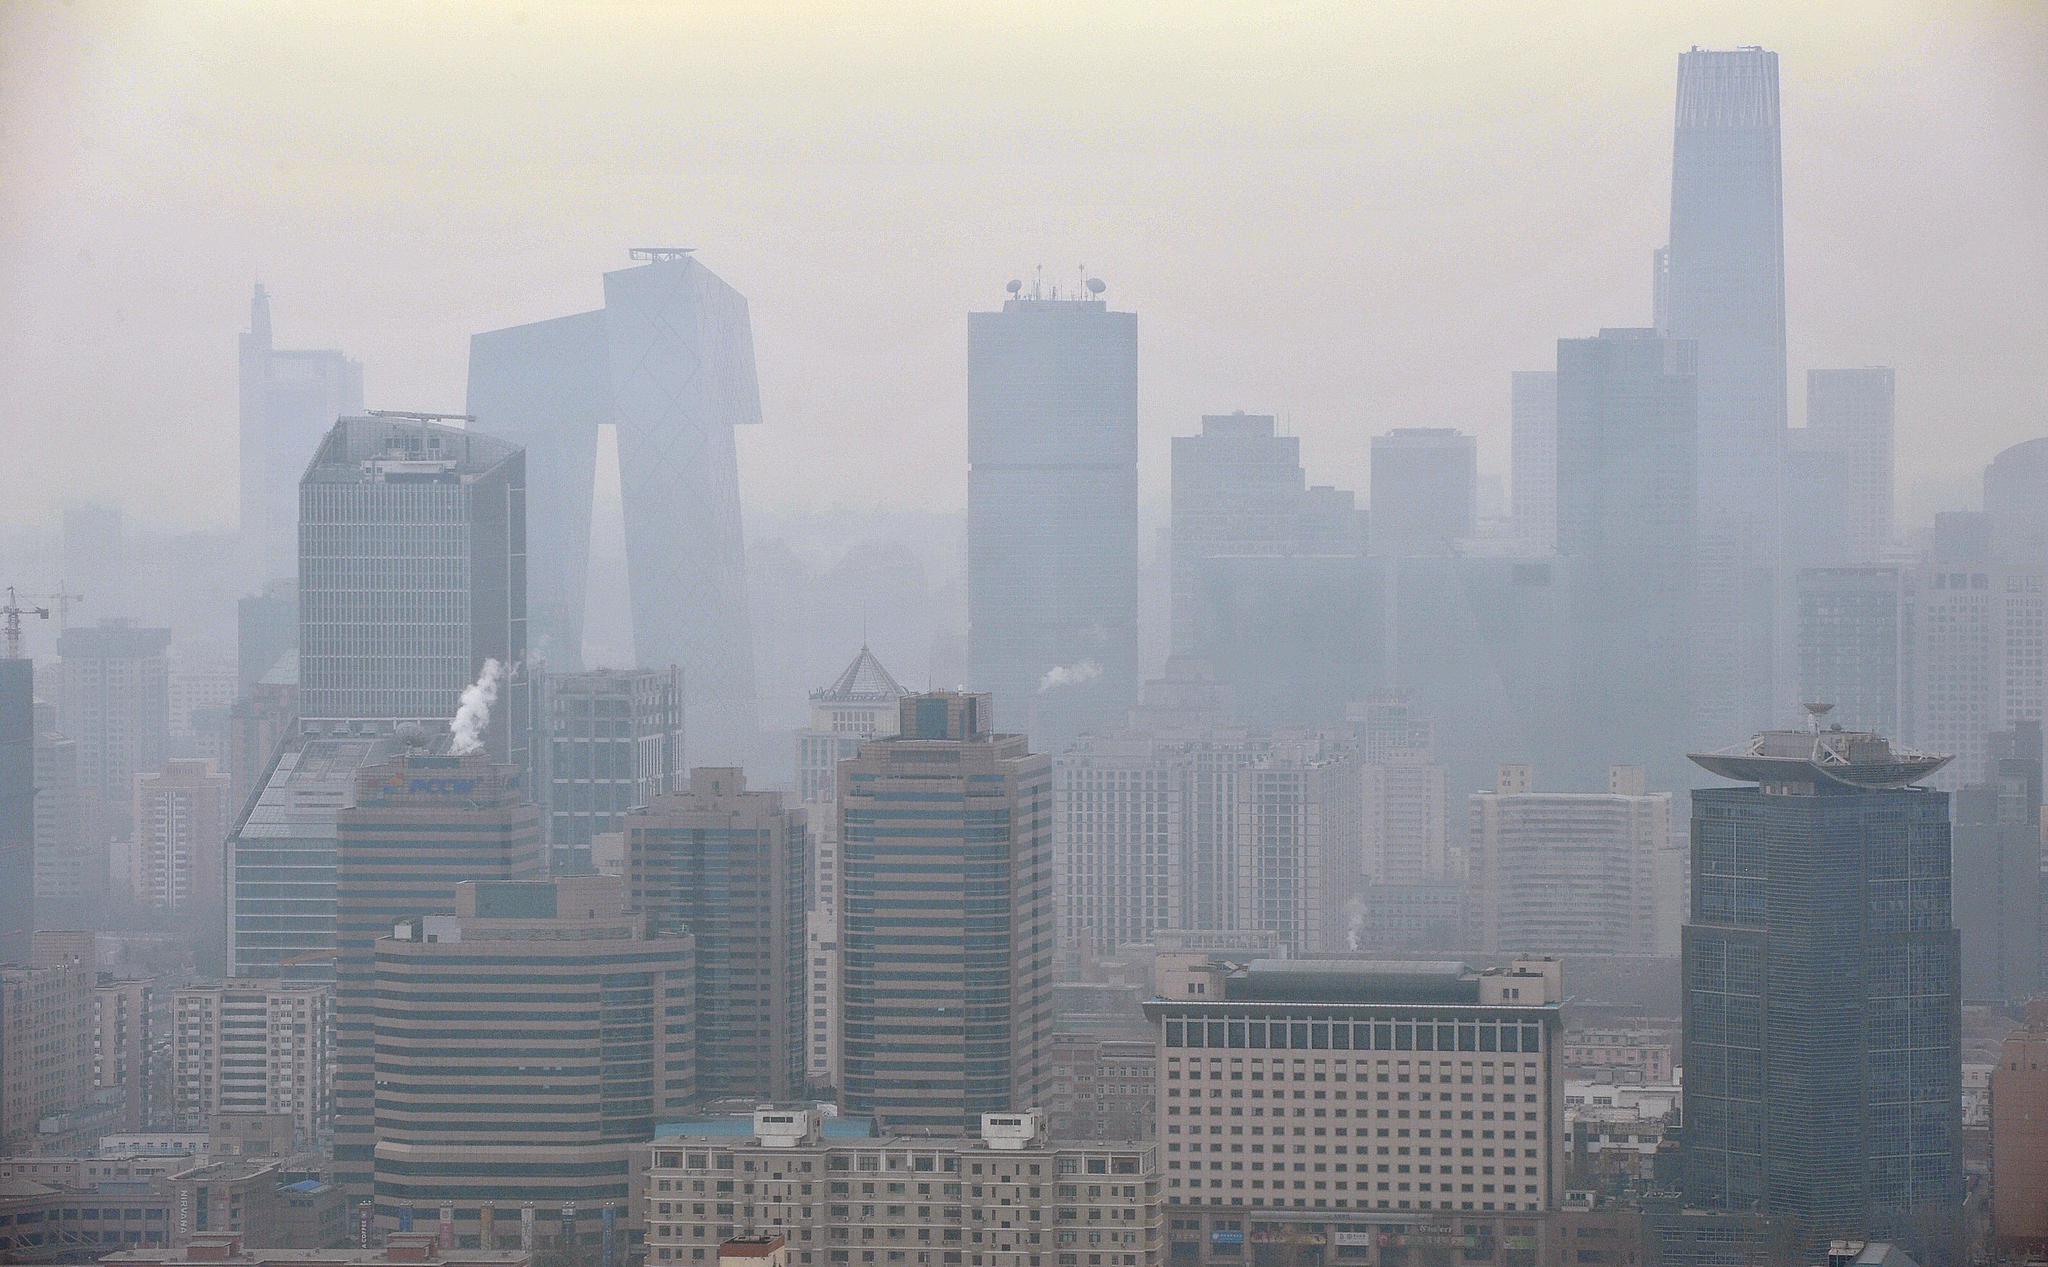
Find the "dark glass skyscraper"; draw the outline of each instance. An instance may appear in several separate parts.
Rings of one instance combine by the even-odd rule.
[[[532,614],[535,650],[560,669],[580,667],[596,445],[600,426],[616,428],[636,667],[681,667],[693,742],[704,755],[734,761],[756,725],[754,659],[747,600],[734,428],[762,420],[746,298],[682,249],[636,249],[640,265],[605,273],[603,309],[473,336],[467,406],[485,429],[527,448],[531,486]]]
[[[1818,729],[1763,732],[1744,745],[1692,758],[1714,775],[1746,783],[1693,791],[1691,915],[1683,933],[1683,1035],[1685,1054],[1684,1186],[1689,1201],[1709,1208],[1758,1211],[1784,1219],[1822,1243],[1842,1229],[1905,1240],[1920,1262],[1942,1261],[1953,1251],[1950,1230],[1962,1203],[1959,941],[1950,913],[1950,838],[1947,794],[1912,786],[1948,760],[1894,750],[1879,734]]]
[[[1110,311],[1101,298],[1045,296],[1035,285],[1028,295],[1014,293],[1000,311],[969,314],[969,677],[975,689],[990,693],[1007,729],[1030,733],[1049,751],[1078,733],[1118,726],[1135,695],[1137,671],[1137,425],[1136,314]]]

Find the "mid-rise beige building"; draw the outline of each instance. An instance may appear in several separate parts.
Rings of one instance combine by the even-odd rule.
[[[1158,1042],[1158,1143],[1172,1238],[1200,1261],[1246,1262],[1246,1240],[1287,1242],[1310,1254],[1293,1263],[1402,1261],[1365,1255],[1392,1242],[1377,1237],[1448,1230],[1464,1215],[1495,1225],[1506,1215],[1537,1222],[1558,1203],[1564,1179],[1560,964],[1550,960],[1519,961],[1506,970],[1474,971],[1459,963],[1323,959],[1253,962],[1247,966],[1188,961],[1162,974],[1160,996],[1144,1005]]]
[[[328,1131],[332,987],[326,984],[235,978],[222,983],[181,988],[174,994],[174,1123],[184,1130],[201,1130],[220,1113],[269,1113],[290,1115],[301,1145],[312,1148]]]
[[[0,1156],[38,1151],[38,1125],[44,1118],[67,1113],[84,1105],[93,1090],[93,991],[95,976],[92,960],[52,953],[43,938],[38,938],[33,964],[0,966]]]
[[[2026,1023],[2006,1037],[1991,1076],[1992,1231],[1999,1250],[2013,1261],[2048,1250],[2048,1000],[2029,1004]]]
[[[133,803],[134,840],[129,886],[137,902],[170,911],[191,911],[217,925],[222,903],[224,846],[230,829],[229,776],[217,770],[212,760],[172,759],[158,772],[136,776]]]
[[[793,1267],[886,1264],[943,1264],[959,1267],[1157,1267],[1165,1263],[1165,1233],[1155,1147],[1147,1142],[1063,1143],[1049,1138],[1042,1112],[984,1115],[979,1137],[828,1138],[815,1110],[757,1109],[751,1138],[672,1136],[654,1140],[644,1200],[648,1263],[653,1267],[716,1266],[721,1243],[738,1236],[781,1235]]]
[[[164,1064],[159,1055],[167,1041],[170,1016],[164,993],[149,978],[124,978],[101,973],[93,990],[93,1086],[99,1091],[120,1090],[123,1103],[116,1122],[123,1131],[139,1130],[154,1124],[163,1108],[158,1076]]]

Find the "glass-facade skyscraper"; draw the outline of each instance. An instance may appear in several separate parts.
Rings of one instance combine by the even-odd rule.
[[[1949,797],[1915,785],[1947,760],[1895,750],[1882,735],[1818,727],[1806,731],[1766,731],[1744,745],[1692,758],[1712,774],[1744,784],[1693,791],[1691,912],[1682,936],[1685,1071],[1684,1186],[1688,1201],[1706,1208],[1755,1211],[1795,1221],[1824,1244],[1837,1228],[1905,1240],[1919,1261],[1941,1261],[1950,1250],[1946,1228],[1962,1205],[1959,936],[1951,917]]]
[[[1000,311],[969,314],[969,678],[974,689],[989,693],[1006,730],[1030,733],[1048,751],[1084,731],[1118,726],[1137,691],[1137,314],[1111,311],[1101,298],[1046,296],[1036,287],[1007,300]]]

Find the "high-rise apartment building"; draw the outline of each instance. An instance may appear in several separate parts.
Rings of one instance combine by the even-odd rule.
[[[1913,666],[1916,623],[1914,598],[1919,576],[1914,569],[1895,566],[1800,569],[1796,578],[1800,699],[1831,704],[1845,727],[1915,737]]]
[[[785,806],[781,792],[751,789],[738,768],[693,768],[686,789],[656,799],[625,817],[626,880],[634,909],[647,915],[657,930],[686,930],[695,937],[696,1084],[708,1097],[741,1096],[762,1100],[788,1099],[801,1093],[806,1077],[806,827],[804,810]]]
[[[389,1231],[438,1214],[452,1236],[495,1244],[497,1207],[509,1236],[524,1206],[573,1244],[595,1246],[629,1238],[641,1212],[634,1207],[636,1156],[661,1122],[690,1102],[696,1090],[692,1076],[693,976],[689,935],[650,935],[645,916],[627,912],[623,883],[612,875],[525,881],[479,880],[457,884],[451,912],[399,919],[374,945],[374,1195],[376,1225]],[[579,1228],[570,1211],[591,1212]]]
[[[226,982],[179,987],[173,998],[173,1126],[184,1131],[206,1131],[217,1113],[256,1113],[289,1115],[298,1146],[313,1150],[325,1139],[328,1128],[332,985],[230,978]]]
[[[251,300],[250,329],[239,336],[240,412],[240,526],[248,575],[254,583],[293,576],[296,568],[297,496],[299,480],[335,420],[364,411],[362,365],[335,350],[285,350],[274,347],[269,295],[259,283]]]
[[[1963,997],[2015,1007],[2043,992],[2044,923],[2041,808],[2043,788],[2042,722],[2035,719],[1990,736],[1986,774],[1954,792],[1952,831],[1953,861],[1952,904],[1961,936]]]
[[[1822,1241],[1835,1226],[1897,1236],[1945,1243],[1962,1204],[1959,942],[1949,911],[1950,837],[1947,794],[1913,786],[1946,760],[1893,749],[1884,736],[1817,728],[1762,732],[1746,744],[1693,758],[1712,775],[1744,783],[1692,791],[1691,916],[1683,932],[1685,1088],[1684,1191],[1692,1204],[1795,1219]]]
[[[156,1126],[169,1106],[168,1086],[161,1085],[169,1071],[165,1058],[172,1043],[172,1012],[165,993],[149,978],[98,974],[92,993],[93,1041],[93,1087],[99,1092],[119,1091],[122,1104],[116,1120],[121,1131],[136,1131]]]
[[[1270,1229],[1280,1213],[1300,1246],[1391,1244],[1416,1214],[1543,1215],[1564,1196],[1562,973],[1556,961],[1521,960],[1504,969],[1475,972],[1458,963],[1319,959],[1222,964],[1189,955],[1190,963],[1162,966],[1159,995],[1144,1005],[1158,1041],[1161,1165],[1171,1226],[1199,1230],[1202,1248],[1244,1244],[1247,1230]]]
[[[1876,564],[1892,544],[1895,485],[1894,442],[1895,374],[1888,366],[1808,370],[1805,439],[1839,465],[1847,495],[1834,512],[1841,517],[1851,562],[1859,564]],[[1805,495],[1799,488],[1786,488],[1788,502]]]
[[[1447,773],[1427,746],[1392,749],[1361,765],[1359,773],[1362,794],[1361,833],[1363,879],[1370,884],[1416,885],[1457,879],[1462,868],[1451,843]]]
[[[1168,1260],[1156,1147],[1148,1141],[1084,1142],[1053,1139],[1039,1110],[992,1114],[958,1134],[845,1138],[828,1134],[814,1109],[758,1108],[750,1137],[675,1135],[653,1141],[646,1196],[647,1261],[656,1267],[719,1263],[872,1264],[927,1261],[965,1267],[1013,1267],[1020,1263],[1091,1262],[1105,1267],[1163,1267]],[[734,1175],[750,1176],[730,1190]],[[774,1257],[757,1256],[772,1245]]]
[[[430,755],[416,748],[403,755],[356,769],[353,803],[336,811],[336,976],[333,1098],[335,1174],[354,1200],[369,1195],[372,1146],[376,1141],[373,1076],[377,944],[401,919],[454,912],[456,887],[464,881],[532,879],[545,872],[542,811],[525,798],[518,772],[480,752],[457,756]]]
[[[1565,749],[1580,763],[1569,777],[1591,783],[1608,765],[1639,761],[1676,781],[1693,695],[1685,668],[1694,663],[1696,404],[1692,345],[1641,329],[1606,329],[1596,337],[1558,341],[1556,548],[1568,567],[1567,689],[1572,731]]]
[[[1647,792],[1639,766],[1612,769],[1605,793],[1537,792],[1528,766],[1505,766],[1495,790],[1471,794],[1468,843],[1470,943],[1479,951],[1575,956],[1650,956],[1675,952],[1679,911],[1667,895],[1676,893],[1679,858],[1671,846],[1671,794]]]
[[[1053,887],[1053,782],[1049,760],[1031,752],[1025,736],[993,733],[989,695],[939,692],[904,697],[898,735],[872,741],[840,768],[842,1096],[850,1112],[874,1114],[889,1126],[965,1130],[984,1113],[1007,1113],[1044,1104],[1049,1093],[1055,917]]]
[[[1104,956],[1124,944],[1149,942],[1157,929],[1182,927],[1187,834],[1185,816],[1191,769],[1185,747],[1144,737],[1104,736],[1084,739],[1054,760],[1055,884],[1060,948]]]
[[[1402,428],[1371,438],[1369,513],[1373,554],[1392,557],[1447,555],[1475,534],[1477,522],[1477,438],[1449,428]]]
[[[628,812],[674,789],[683,758],[684,719],[680,671],[673,666],[666,670],[598,670],[549,676],[547,683],[549,837],[556,850],[587,857],[592,836],[619,830]]]
[[[438,731],[448,727],[464,690],[497,661],[496,699],[480,737],[491,754],[529,772],[530,687],[522,665],[527,653],[525,456],[517,445],[440,423],[425,415],[381,414],[340,419],[327,434],[300,484],[299,585],[299,700],[301,725],[309,734],[335,736],[367,733],[412,721]]]
[[[77,742],[58,731],[56,706],[43,701],[35,702],[34,779],[35,896],[39,909],[68,909],[82,913],[104,900],[108,886],[109,856],[104,842],[94,842],[86,828]]]
[[[1554,370],[1512,372],[1510,412],[1511,438],[1511,515],[1515,539],[1532,553],[1543,554],[1555,549],[1557,504],[1557,377]]]
[[[484,428],[524,447],[529,455],[532,644],[562,669],[581,667],[595,454],[601,426],[616,432],[635,658],[638,667],[681,666],[693,743],[704,755],[733,759],[735,746],[752,739],[756,724],[754,661],[744,566],[735,428],[762,421],[748,308],[745,297],[682,249],[635,248],[635,266],[604,274],[602,309],[475,335],[470,349],[468,408]]]
[[[0,963],[24,963],[28,960],[35,921],[37,859],[36,779],[38,750],[33,660],[10,656],[0,659]]]
[[[140,904],[170,912],[190,912],[198,927],[210,930],[201,940],[208,940],[221,923],[223,884],[223,853],[231,822],[228,802],[229,780],[210,760],[172,759],[158,772],[137,775],[133,792],[135,829],[129,890]]]
[[[1308,487],[1301,463],[1298,437],[1277,435],[1273,416],[1239,413],[1203,416],[1200,435],[1173,437],[1170,552],[1172,647],[1177,654],[1193,654],[1199,647],[1207,561],[1223,555],[1283,556],[1325,553],[1361,553],[1365,545],[1364,519],[1349,504],[1331,506],[1336,489]]]
[[[1294,956],[1343,949],[1347,944],[1346,907],[1362,888],[1360,763],[1349,751],[1275,747],[1235,772],[1234,831],[1230,861],[1234,873],[1233,918],[1226,927],[1277,933]]]
[[[95,627],[69,627],[60,636],[59,730],[77,742],[88,837],[97,846],[131,838],[133,781],[137,775],[161,769],[168,755],[168,628],[138,628],[123,621],[103,621]]]
[[[1031,735],[1049,752],[1083,732],[1119,725],[1137,689],[1137,315],[1109,310],[1096,283],[1088,296],[1063,297],[1034,283],[1027,295],[1017,284],[999,312],[970,313],[968,326],[969,560],[969,682],[991,696],[1007,730]]]
[[[1925,566],[1914,587],[1911,698],[1912,740],[1917,746],[1954,755],[1954,761],[1934,776],[1934,784],[1950,790],[1986,777],[1989,734],[2042,718],[2048,703],[2048,665],[2042,648],[2048,647],[2048,567],[2038,560],[2030,566],[1945,561],[1938,557]]]

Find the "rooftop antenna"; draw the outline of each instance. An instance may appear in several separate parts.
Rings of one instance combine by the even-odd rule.
[[[692,254],[695,248],[683,247],[629,247],[629,258],[636,261],[649,262],[667,262],[683,259]]]
[[[1814,734],[1818,734],[1822,727],[1822,719],[1833,710],[1834,704],[1823,702],[1810,702],[1802,705],[1808,716],[1808,732]]]
[[[0,608],[0,614],[5,616],[5,633],[6,659],[21,659],[22,615],[30,615],[46,620],[50,617],[50,609],[46,607],[23,607],[19,602],[15,586],[7,586],[7,604]]]

